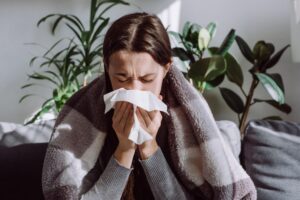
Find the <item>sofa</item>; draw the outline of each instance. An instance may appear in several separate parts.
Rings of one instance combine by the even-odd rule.
[[[257,189],[258,199],[261,200],[300,200],[300,123],[284,121],[270,120],[253,120],[248,123],[245,136],[242,143],[242,151],[241,156],[242,163],[247,172],[251,177]]]
[[[259,200],[300,200],[300,123],[281,121],[277,121],[253,120],[248,123],[245,136],[241,143],[239,130],[233,122],[227,121],[216,121],[222,135],[231,148],[237,160],[241,159],[241,163],[256,185]],[[54,120],[48,120],[26,126],[7,123],[0,123],[0,199],[6,200],[10,199],[35,200],[43,199],[41,183],[41,177],[44,158],[49,139],[50,139],[54,124]]]
[[[37,123],[26,126],[19,124],[3,122],[0,123],[0,200],[36,200],[43,199],[43,196],[41,184],[41,179],[43,162],[47,147],[54,125],[55,120],[49,120],[45,121],[41,121]]]

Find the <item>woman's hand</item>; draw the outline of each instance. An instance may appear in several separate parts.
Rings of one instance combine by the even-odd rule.
[[[158,148],[158,145],[156,141],[156,136],[161,125],[162,117],[160,111],[156,110],[149,112],[141,108],[137,107],[137,116],[139,120],[142,127],[149,133],[150,133],[153,138],[154,139],[146,141],[142,144],[138,146],[139,151],[140,155],[143,160],[146,159],[156,152]],[[162,100],[162,96],[160,95],[159,97],[161,101]]]
[[[117,135],[119,142],[118,148],[123,151],[129,151],[134,150],[135,152],[136,147],[137,147],[135,143],[128,139],[130,131],[132,127],[134,122],[133,113],[133,105],[127,102],[121,101],[123,102],[118,102],[117,101],[112,120],[113,124],[112,125]]]
[[[132,127],[134,122],[133,113],[133,105],[127,102],[117,102],[115,107],[114,114],[112,119],[113,123],[112,125],[115,131],[119,141],[118,147],[116,149],[114,153],[114,157],[118,162],[121,165],[129,169],[131,168],[133,158],[137,147],[135,143],[128,139],[130,131]]]

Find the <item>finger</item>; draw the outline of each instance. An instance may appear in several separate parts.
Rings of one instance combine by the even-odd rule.
[[[127,104],[126,102],[122,102],[118,110],[116,110],[116,119],[115,117],[116,122],[120,122],[122,118],[124,112]]]
[[[114,108],[115,111],[118,111],[119,110],[121,105],[122,105],[122,102],[116,102]]]
[[[141,114],[138,108],[138,106],[136,110],[137,117],[140,123],[145,127],[146,127],[146,123]]]
[[[147,113],[149,116],[152,122],[154,120],[160,111],[158,110],[153,110],[155,111],[147,112]]]
[[[144,110],[140,108],[138,108],[138,110],[140,113],[145,123],[145,124],[147,128],[151,123],[152,120],[151,119],[147,111]]]
[[[121,120],[120,123],[120,125],[123,131],[126,125],[126,121],[127,123],[128,118],[130,115],[129,116],[131,109],[131,104],[127,103],[126,102],[126,107]]]
[[[159,111],[157,111],[155,116],[153,120],[153,121],[159,125],[160,125],[163,117],[162,116],[161,112]]]
[[[114,109],[117,110],[119,108],[120,102],[116,102],[114,106]]]
[[[133,125],[134,121],[133,113],[133,109],[130,109],[129,114],[127,118],[127,120],[124,128],[124,132],[126,135],[127,138],[129,134]]]
[[[113,118],[113,120],[116,120],[117,115],[117,111],[118,111],[121,104],[121,102],[116,102],[114,109]]]

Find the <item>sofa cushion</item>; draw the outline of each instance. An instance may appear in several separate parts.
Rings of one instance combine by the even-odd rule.
[[[33,143],[41,143],[48,142],[51,136],[55,121],[56,120],[48,120],[44,121],[40,121],[40,122],[27,125],[18,124],[5,122],[0,122],[0,146],[12,147],[20,144]]]
[[[237,126],[234,122],[226,120],[222,120],[220,121],[216,121],[218,127],[226,143],[230,145],[229,146],[231,149],[236,159],[239,161],[239,156],[241,149],[241,140],[239,128]]]
[[[19,145],[12,147],[6,147],[0,146],[0,199],[21,199],[40,200],[44,199],[42,189],[42,185],[41,180],[44,157],[47,149],[48,143],[40,143],[36,144],[25,144]]]
[[[252,121],[248,124],[242,146],[243,158],[243,162],[246,170],[253,180],[257,188],[258,199],[263,200],[280,200],[284,199],[295,200],[299,200],[300,190],[300,123],[270,120],[269,121],[261,120]]]

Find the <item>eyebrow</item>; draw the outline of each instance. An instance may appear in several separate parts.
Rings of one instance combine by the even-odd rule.
[[[116,76],[122,76],[127,77],[128,74],[127,73],[119,72],[120,73],[115,73]],[[157,73],[148,73],[150,74],[146,74],[142,76],[139,77],[144,77],[153,75],[157,75]]]

